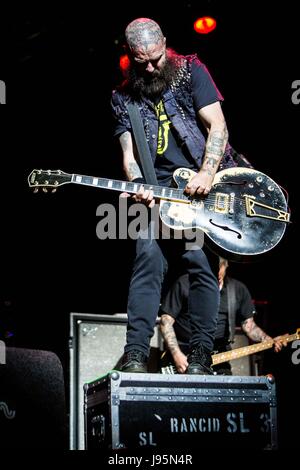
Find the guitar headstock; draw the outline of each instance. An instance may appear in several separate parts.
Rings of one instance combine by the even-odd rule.
[[[49,190],[46,188],[52,188],[50,191],[55,192],[57,187],[69,183],[71,183],[72,179],[72,175],[64,172],[60,170],[44,170],[40,169],[40,170],[35,169],[29,174],[28,179],[28,183],[29,187],[34,188],[34,192],[38,192],[40,187],[45,193]]]

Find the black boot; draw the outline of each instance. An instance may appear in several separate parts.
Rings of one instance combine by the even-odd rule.
[[[147,373],[147,358],[145,354],[138,350],[131,350],[124,354],[122,358],[120,371],[124,372],[145,373]]]
[[[193,348],[192,352],[188,355],[188,359],[189,365],[186,372],[188,374],[213,375],[214,373],[211,367],[212,361],[211,354],[205,350],[203,346],[200,343],[197,347]]]

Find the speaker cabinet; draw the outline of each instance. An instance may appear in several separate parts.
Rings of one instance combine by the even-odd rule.
[[[0,448],[21,449],[67,449],[67,425],[65,403],[65,395],[63,371],[60,360],[53,352],[9,347],[6,350],[6,363],[0,365]]]
[[[71,313],[70,318],[70,449],[84,449],[84,416],[83,412],[84,396],[83,388],[84,384],[92,381],[106,374],[111,370],[117,367],[122,356],[126,339],[127,315],[122,313],[111,315],[90,314],[82,313]],[[151,349],[148,367],[150,372],[155,372],[159,371],[159,358],[162,347],[162,341],[157,324],[150,344]]]

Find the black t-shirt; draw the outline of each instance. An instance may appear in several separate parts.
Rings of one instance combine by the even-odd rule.
[[[175,319],[174,328],[179,344],[188,343],[190,339],[191,335],[189,322],[188,305],[189,283],[188,274],[184,274],[178,279],[167,293],[162,302],[161,307],[161,313],[167,313]],[[255,314],[255,309],[248,288],[241,282],[234,279],[236,292],[236,324],[241,323]],[[218,318],[217,329],[215,339],[228,339],[228,309],[227,290],[226,286],[229,279],[228,276],[225,280],[224,285],[220,293],[220,304]]]
[[[201,64],[193,62],[191,68],[191,74],[192,94],[195,110],[197,111],[204,107],[214,103],[218,101],[223,101],[224,99],[213,80],[206,66],[201,63]]]
[[[177,132],[173,127],[170,120],[166,114],[162,100],[155,107],[158,120],[158,143],[157,154],[155,162],[155,168],[158,181],[160,185],[170,186],[172,182],[172,174],[177,168],[182,167],[197,170],[195,162],[189,153],[185,145],[181,145],[178,139]],[[224,100],[213,81],[205,65],[200,65],[193,62],[191,68],[191,86],[192,94],[195,110],[195,112],[204,107],[215,102]]]
[[[158,120],[158,141],[157,154],[154,166],[159,184],[165,186],[170,186],[172,182],[172,175],[175,170],[180,167],[190,168],[196,170],[196,166],[195,162],[191,157],[185,147],[181,147],[178,141],[177,134],[166,114],[162,100],[155,107]]]

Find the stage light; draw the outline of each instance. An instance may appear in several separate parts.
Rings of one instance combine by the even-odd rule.
[[[121,70],[124,71],[128,69],[130,61],[129,62],[129,57],[125,54],[120,57],[119,65]]]
[[[217,24],[215,19],[211,17],[206,16],[204,17],[198,18],[194,23],[194,29],[197,33],[202,34],[207,34],[214,30],[215,29]]]

